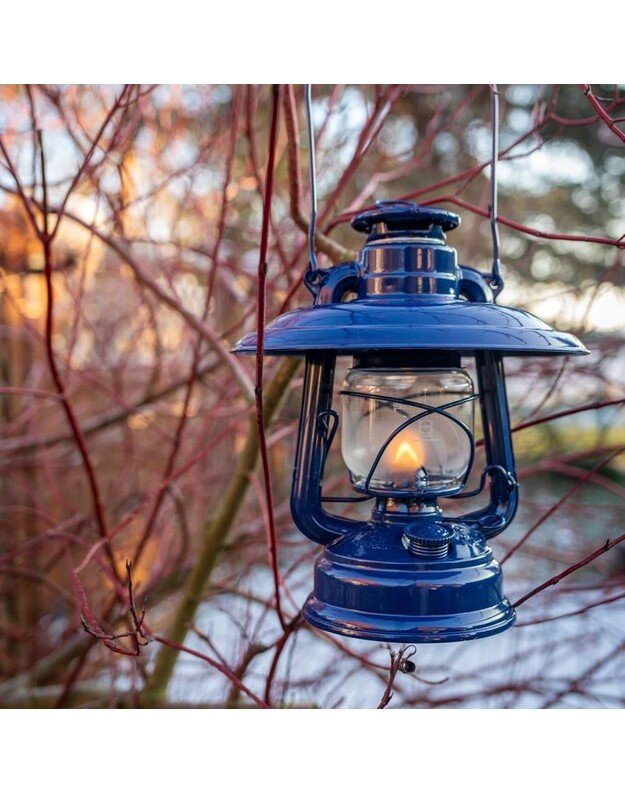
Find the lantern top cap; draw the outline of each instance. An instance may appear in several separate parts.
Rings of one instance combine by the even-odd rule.
[[[403,232],[418,231],[427,231],[432,227],[437,227],[444,232],[450,231],[458,227],[461,221],[460,216],[452,212],[433,207],[425,207],[410,201],[377,201],[374,208],[365,211],[355,216],[351,225],[357,231],[369,234],[373,232],[376,226],[384,226],[386,231],[399,231]]]

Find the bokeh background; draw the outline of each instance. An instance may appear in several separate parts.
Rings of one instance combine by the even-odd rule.
[[[0,703],[7,706],[241,706],[374,707],[383,699],[393,661],[387,647],[314,632],[298,619],[318,549],[296,532],[289,518],[288,497],[299,409],[301,371],[293,361],[265,361],[264,392],[273,510],[268,508],[256,433],[253,360],[235,359],[229,349],[257,321],[259,252],[272,106],[279,112],[267,275],[267,318],[311,300],[301,280],[307,264],[306,230],[310,199],[302,86],[37,86],[0,87],[0,467]],[[493,542],[513,602],[624,534],[625,451],[623,350],[625,213],[625,96],[618,86],[501,85],[499,206],[505,289],[498,302],[522,306],[582,338],[592,355],[578,360],[512,360],[507,369],[518,461],[522,507],[514,526]],[[464,263],[487,271],[491,260],[488,202],[491,130],[489,86],[326,85],[313,87],[320,208],[318,254],[323,266],[351,258],[363,241],[348,225],[354,213],[377,199],[403,197],[456,210],[463,222],[450,240]],[[612,548],[521,604],[517,626],[503,635],[472,643],[417,649],[415,674],[394,676],[390,707],[622,707],[625,701],[625,543]],[[326,478],[328,493],[350,492],[338,449],[332,450]],[[278,614],[269,551],[272,523],[276,534],[282,623]]]

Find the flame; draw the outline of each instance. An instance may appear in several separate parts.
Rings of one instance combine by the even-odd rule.
[[[412,474],[423,466],[425,456],[420,442],[416,437],[409,440],[398,440],[396,445],[392,445],[390,451],[390,458],[392,467],[399,472]]]

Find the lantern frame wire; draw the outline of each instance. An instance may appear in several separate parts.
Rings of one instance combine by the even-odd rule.
[[[486,477],[496,472],[502,474],[510,489],[518,489],[518,482],[512,473],[499,464],[492,464],[487,466],[481,471],[480,480],[478,486],[471,491],[465,493],[464,491],[449,496],[450,499],[459,499],[472,498],[481,494],[484,490],[486,482]]]
[[[467,426],[446,410],[471,401],[477,401],[479,393],[436,407],[403,398],[391,397],[387,395],[375,395],[349,390],[340,390],[339,395],[359,397],[392,404],[396,403],[424,409],[421,413],[411,417],[395,429],[387,438],[377,454],[365,480],[365,487],[359,486],[358,490],[363,491],[365,495],[359,496],[321,496],[321,503],[361,503],[378,497],[415,498],[431,496],[427,493],[417,494],[412,491],[403,491],[399,489],[392,489],[392,494],[383,492],[379,489],[374,490],[370,489],[370,482],[381,459],[388,446],[397,435],[413,422],[417,421],[431,413],[437,413],[444,416],[460,426],[470,440],[470,455],[465,474],[460,484],[451,490],[437,492],[430,495],[436,498],[464,499],[479,496],[485,489],[487,476],[491,476],[496,472],[501,474],[510,489],[518,489],[518,482],[512,473],[499,464],[492,464],[485,466],[481,473],[477,487],[467,492],[463,490],[471,474],[475,458],[476,447],[475,436]],[[318,412],[318,422],[326,435],[322,459],[323,470],[340,423],[339,413],[332,408]],[[332,425],[328,425],[328,418],[332,418]]]

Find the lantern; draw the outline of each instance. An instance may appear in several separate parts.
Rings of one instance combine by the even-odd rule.
[[[487,543],[512,523],[517,507],[518,493],[502,357],[576,355],[588,352],[574,336],[557,331],[524,310],[496,305],[488,279],[472,268],[458,265],[456,251],[447,245],[445,234],[460,225],[456,214],[407,202],[380,202],[355,218],[351,226],[369,236],[357,260],[313,273],[316,304],[286,313],[269,324],[265,332],[264,354],[305,356],[303,395],[290,507],[297,527],[310,539],[325,546],[315,565],[314,588],[302,611],[306,621],[319,628],[354,638],[415,643],[456,641],[489,636],[512,626],[516,613],[503,593],[501,569]],[[324,465],[337,429],[341,435],[341,452],[357,495],[345,498],[322,495]],[[480,406],[486,459],[479,486],[469,493],[465,489],[475,456],[474,413]],[[437,500],[473,496],[488,489],[487,505],[458,517],[445,516]],[[329,508],[332,502],[372,499],[373,507],[369,520],[356,520],[338,515]],[[352,364],[340,389],[340,412],[333,399],[336,356],[352,356]],[[235,352],[255,353],[257,335],[250,333],[237,344]],[[461,363],[467,356],[475,359],[476,383]]]

